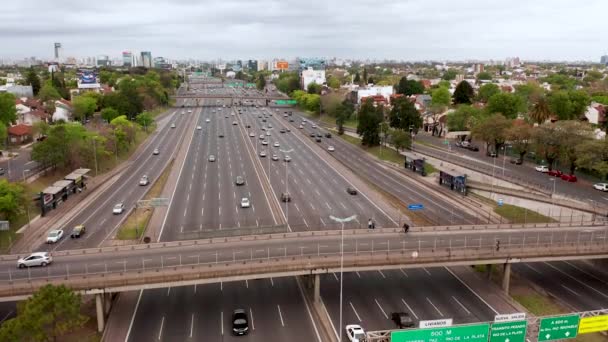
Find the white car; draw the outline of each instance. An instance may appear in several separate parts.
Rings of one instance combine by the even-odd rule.
[[[159,155],[159,149],[157,148],[155,148],[153,152],[154,155]]]
[[[361,342],[365,341],[366,335],[365,336],[365,331],[363,329],[360,325],[353,324],[351,325],[347,325],[345,329],[346,329],[346,334],[350,342]]]
[[[176,127],[175,123],[172,123],[170,127],[172,128],[176,128]]]
[[[242,198],[241,203],[241,208],[249,208],[250,206],[250,202],[248,198],[247,197],[243,197],[245,198]]]
[[[64,231],[62,230],[51,230],[47,236],[46,243],[55,243],[59,241],[63,236],[64,235]]]
[[[201,130],[203,128],[201,126],[197,126],[197,130]]]
[[[255,137],[255,132],[254,134],[253,132],[248,135],[251,137]]]
[[[328,149],[329,152],[334,152],[335,150],[336,149],[332,146],[329,146]]]
[[[284,157],[284,161],[286,162],[290,162],[291,160],[290,156],[289,155],[285,155]]]
[[[259,139],[263,140],[264,138],[265,140],[265,136],[263,134],[259,136]]]
[[[270,128],[274,127],[272,125],[272,124],[269,123],[268,126]]]
[[[232,124],[233,125],[237,125],[238,124],[237,121],[233,121]]]
[[[124,205],[121,201],[121,203],[117,203],[113,208],[113,214],[122,214],[124,210]]]
[[[271,132],[269,131],[267,131],[266,134],[266,136],[271,136]]]
[[[273,154],[272,159],[274,161],[278,161],[279,159],[277,155],[275,154]]]
[[[280,146],[279,142],[274,142],[273,146],[276,147],[280,147]]]
[[[264,146],[268,145],[268,141],[267,140],[263,140],[265,141],[262,141],[262,145],[266,145]]]
[[[52,262],[52,258],[48,252],[35,252],[26,257],[18,259],[18,267],[20,268],[36,266],[46,266]]]
[[[216,161],[216,157],[213,155],[209,155],[208,160],[210,162],[214,162]]]
[[[608,191],[608,183],[597,183],[592,186],[597,190],[604,191]]]
[[[204,121],[208,123],[210,122],[210,119],[208,118]]]
[[[548,167],[543,165],[540,165],[535,167],[535,170],[539,172],[545,173],[549,171]]]
[[[267,155],[265,151],[261,151],[259,155],[261,156],[259,157],[266,157],[266,155]]]
[[[303,129],[305,127],[301,124],[299,127],[299,129]]]
[[[317,126],[318,125],[314,124],[312,126],[313,129],[317,128]]]
[[[147,175],[143,175],[140,179],[139,184],[141,186],[145,186],[149,184],[149,180]]]
[[[188,113],[192,113],[192,110],[188,110]]]

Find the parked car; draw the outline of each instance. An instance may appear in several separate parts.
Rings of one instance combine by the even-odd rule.
[[[363,329],[360,325],[352,324],[353,325],[348,325],[345,327],[346,331],[347,338],[352,342],[361,342],[365,341],[366,337],[365,331]]]
[[[549,171],[548,167],[544,165],[539,165],[535,167],[535,170],[539,172],[546,173]]]
[[[86,231],[86,229],[84,225],[83,224],[75,226],[70,235],[71,238],[80,238]]]
[[[490,150],[486,151],[486,156],[493,157],[491,158],[496,158],[497,156],[497,155],[496,151],[493,151]]]
[[[561,174],[561,179],[570,182],[577,182],[577,176],[573,174],[567,175],[569,174],[563,174],[562,176]]]
[[[559,170],[549,170],[549,171],[545,173],[547,173],[547,175],[555,177],[561,177],[563,174],[563,172]]]
[[[514,158],[516,159],[511,159],[510,162],[512,164],[518,165],[522,165],[523,164],[523,160],[519,158]]]
[[[18,259],[18,268],[30,267],[37,266],[46,266],[52,262],[52,258],[48,252],[37,252],[29,254],[29,256]]]
[[[478,147],[475,145],[469,144],[469,145],[465,147],[467,149],[471,151],[475,151],[475,152],[479,151],[479,147]]]
[[[46,243],[55,243],[59,241],[63,236],[64,235],[64,231],[60,229],[56,229],[58,230],[51,230],[47,236]]]
[[[401,329],[415,326],[415,324],[413,320],[409,314],[405,312],[392,312],[391,317],[392,321],[396,324],[399,329]]]
[[[597,190],[604,191],[608,191],[608,183],[597,183],[592,186]]]
[[[351,187],[346,187],[348,188],[346,190],[348,194],[353,195],[357,195],[357,190]]]

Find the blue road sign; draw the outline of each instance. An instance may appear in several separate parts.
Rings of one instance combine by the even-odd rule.
[[[410,204],[409,206],[408,204],[408,209],[413,211],[418,210],[420,210],[424,209],[424,208],[423,204]]]

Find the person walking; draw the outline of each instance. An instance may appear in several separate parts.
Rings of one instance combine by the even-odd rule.
[[[407,234],[409,230],[410,226],[406,223],[403,224],[404,234]]]

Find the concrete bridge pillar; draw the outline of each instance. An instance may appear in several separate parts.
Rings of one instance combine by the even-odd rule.
[[[508,295],[509,294],[510,278],[511,268],[511,264],[509,263],[505,263],[504,265],[504,269],[502,283],[502,288],[504,292]]]
[[[319,303],[320,301],[320,276],[319,274],[315,274],[314,277],[314,301],[315,303]]]
[[[488,264],[487,266],[486,264],[486,275],[488,280],[491,280],[492,274],[492,269],[493,265],[492,264]]]
[[[105,316],[107,316],[109,315],[112,304],[112,302],[113,298],[112,293],[104,293],[103,297],[104,299],[104,312]]]
[[[103,294],[97,294],[95,295],[96,305],[96,311],[98,328],[98,332],[101,333],[104,331],[105,319],[103,304]]]

